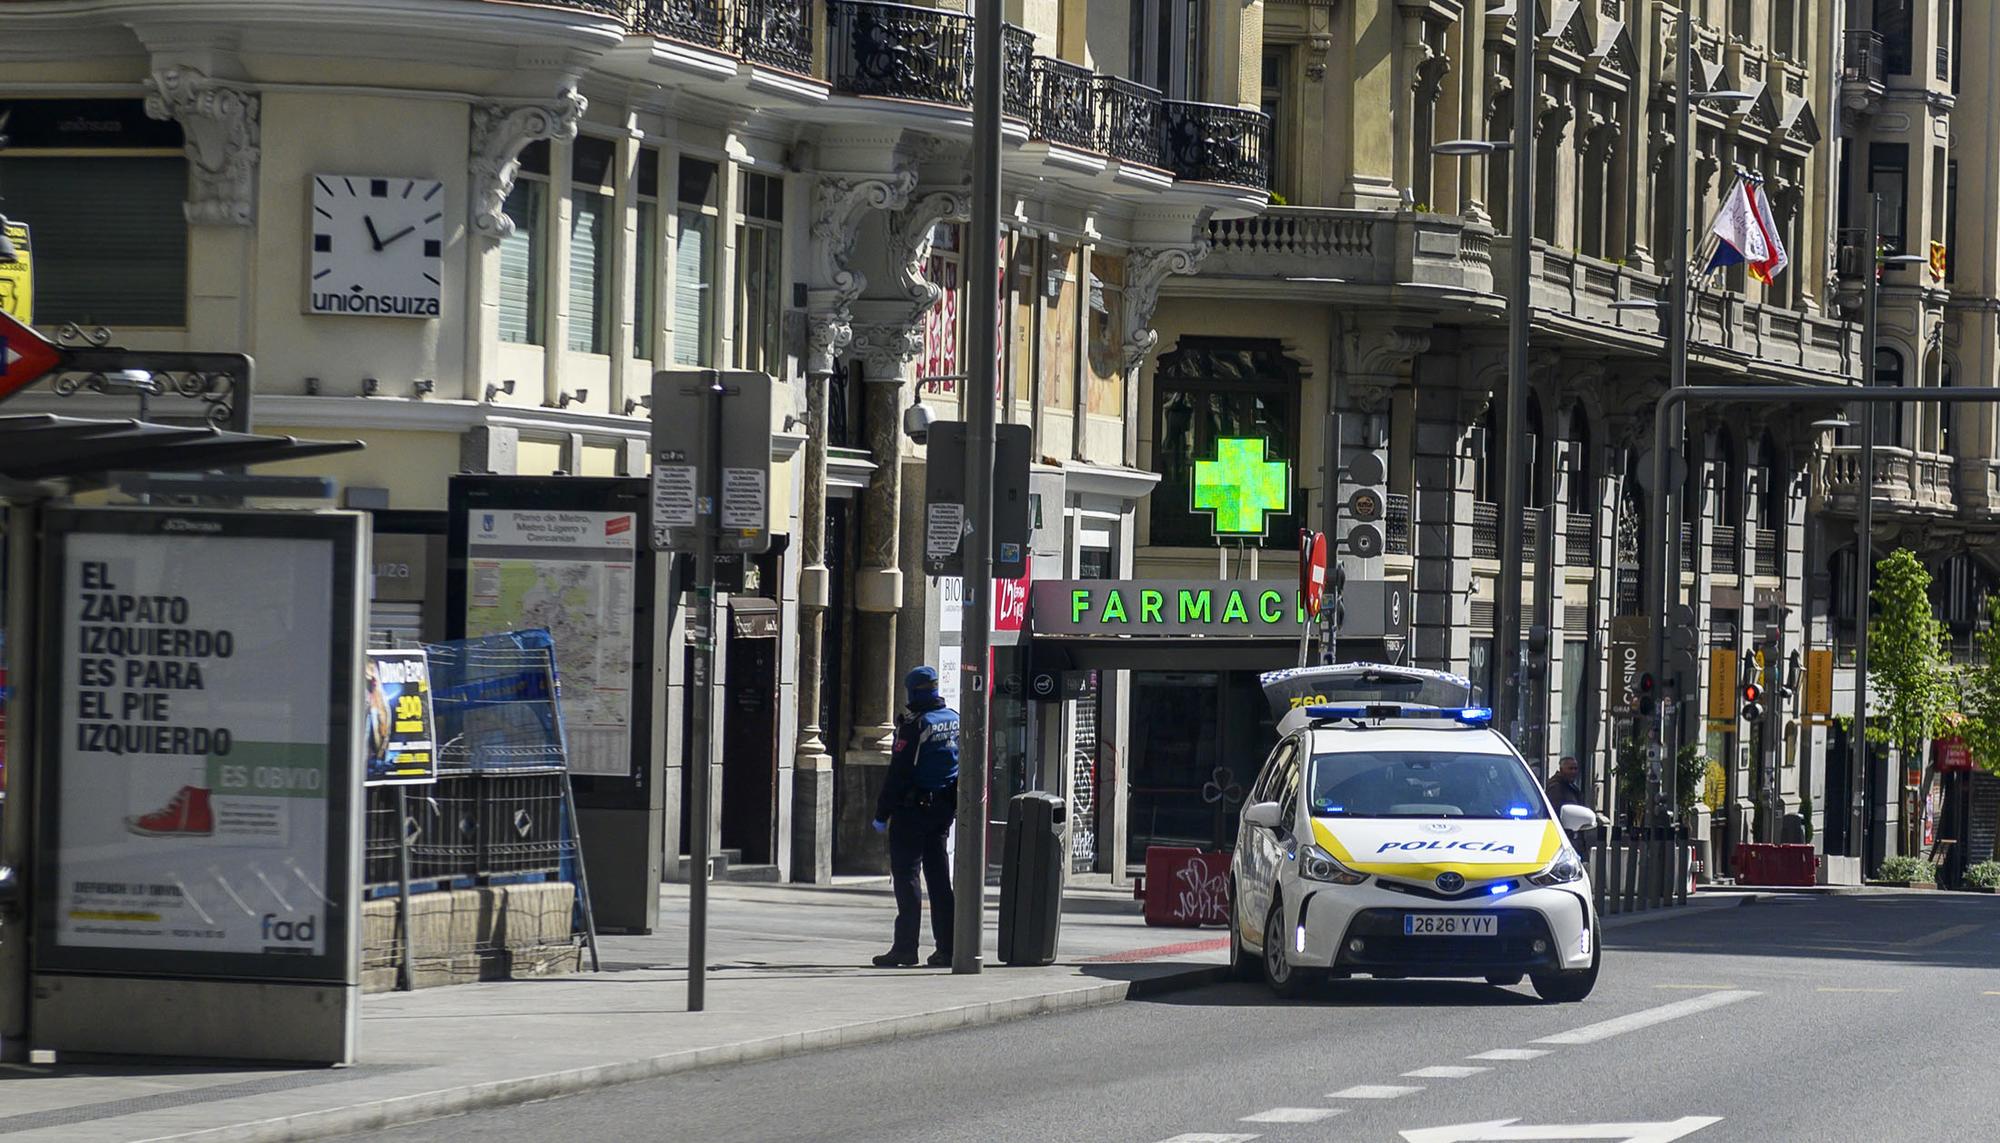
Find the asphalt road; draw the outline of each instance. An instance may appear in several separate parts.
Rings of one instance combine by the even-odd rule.
[[[1596,1139],[1805,1141],[1964,1140],[2000,1138],[2000,1101],[1991,1097],[2000,1010],[2000,899],[1933,893],[1876,893],[1854,896],[1768,899],[1609,930],[1599,989],[1580,1005],[1539,1004],[1525,986],[1503,990],[1475,983],[1354,981],[1328,985],[1303,1003],[1276,1003],[1260,985],[1225,985],[1098,1010],[668,1078],[552,1101],[423,1123],[368,1138],[427,1143],[529,1139],[918,1143],[1003,1140],[1209,1143]],[[1645,1131],[1605,1125],[1668,1123]]]

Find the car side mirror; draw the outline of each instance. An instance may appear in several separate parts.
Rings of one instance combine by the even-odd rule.
[[[1276,802],[1261,802],[1252,804],[1245,810],[1244,819],[1249,824],[1272,830],[1279,830],[1283,827],[1281,806]]]
[[[1588,807],[1575,804],[1566,804],[1558,809],[1558,820],[1564,830],[1574,833],[1593,828],[1597,826],[1597,814]]]

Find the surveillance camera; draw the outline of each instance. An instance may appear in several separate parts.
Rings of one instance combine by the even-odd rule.
[[[904,433],[916,444],[923,445],[927,443],[929,429],[935,419],[934,415],[927,407],[920,403],[915,403],[904,412],[902,425]]]

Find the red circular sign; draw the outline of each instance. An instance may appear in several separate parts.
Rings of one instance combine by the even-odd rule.
[[[1319,616],[1326,578],[1327,546],[1325,533],[1315,533],[1301,554],[1304,574],[1304,600],[1306,612],[1309,617]]]

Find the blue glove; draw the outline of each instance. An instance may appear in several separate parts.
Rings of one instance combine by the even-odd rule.
[[[872,828],[878,833],[886,833],[888,826],[887,820],[877,819],[872,822]]]

